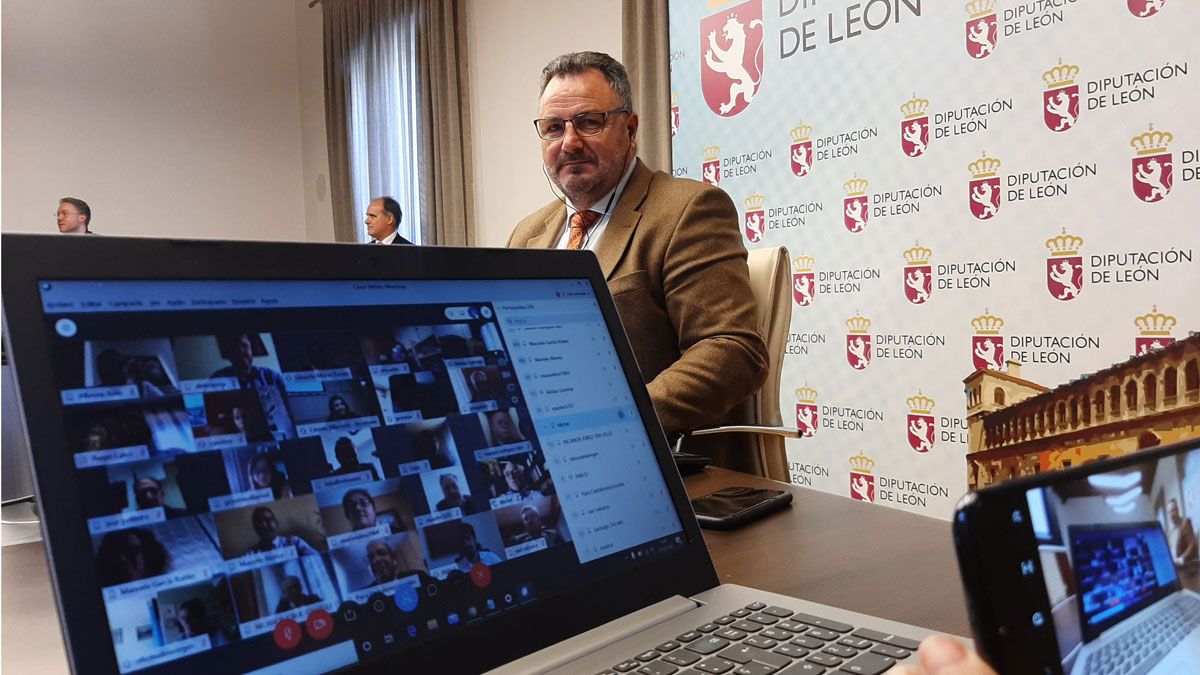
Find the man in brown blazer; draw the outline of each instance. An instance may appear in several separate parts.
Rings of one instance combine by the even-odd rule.
[[[736,210],[728,195],[716,187],[651,170],[636,158],[637,115],[633,112],[627,73],[621,64],[603,53],[583,52],[559,56],[543,69],[538,127],[546,175],[564,195],[519,222],[508,242],[509,247],[548,248],[588,248],[596,253],[667,438],[694,429],[732,421],[739,403],[759,388],[767,373],[768,354],[756,326],[756,312]],[[704,450],[741,444],[735,435],[712,442],[688,444],[688,449]]]

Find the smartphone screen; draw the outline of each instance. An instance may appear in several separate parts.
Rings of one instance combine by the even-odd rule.
[[[1200,450],[1192,443],[1120,459],[1098,462],[1067,473],[982,490],[963,501],[953,527],[978,646],[1002,673],[1200,673],[1200,551],[1195,523],[1200,522]]]
[[[784,494],[782,491],[769,489],[744,487],[726,488],[702,497],[692,500],[692,505],[697,516],[704,516],[716,519],[724,519],[732,517],[759,504]]]

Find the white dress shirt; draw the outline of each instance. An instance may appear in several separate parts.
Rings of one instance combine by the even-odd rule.
[[[612,212],[631,175],[637,159],[633,159],[616,187],[599,200],[593,206],[592,210],[603,214],[601,218],[595,223],[586,234],[581,248],[594,251],[611,217]],[[554,248],[561,249],[566,249],[570,234],[570,219],[578,210],[568,199],[565,226]]]
[[[382,240],[371,240],[375,243],[383,244],[388,245],[392,244],[395,239],[398,235],[398,228]]]

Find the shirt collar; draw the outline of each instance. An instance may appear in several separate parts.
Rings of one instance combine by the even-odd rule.
[[[376,240],[381,244],[390,245],[395,239],[398,235],[398,228],[386,237],[381,240]]]

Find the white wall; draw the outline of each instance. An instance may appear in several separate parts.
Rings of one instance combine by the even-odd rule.
[[[174,0],[170,2],[61,0],[43,2],[7,0],[0,6],[3,71],[0,80],[3,173],[0,228],[9,232],[55,232],[52,214],[60,196],[81,196],[94,208],[95,230],[106,234],[317,241],[333,239],[324,112],[321,13],[303,0]],[[523,0],[467,0],[478,243],[502,246],[517,220],[553,198],[541,172],[539,145],[530,121],[536,116],[537,76],[549,58],[566,51],[592,49],[621,56],[620,1],[565,0],[550,11]]]
[[[299,114],[301,138],[303,190],[307,239],[311,241],[333,241],[333,218],[329,187],[328,149],[325,122],[324,93],[324,61],[322,15],[320,7],[308,7],[309,0],[293,0],[297,30],[296,50],[298,61]]]
[[[564,0],[550,5],[522,0],[468,0],[467,5],[477,232],[477,244],[484,246],[503,246],[517,221],[554,198],[542,173],[539,142],[531,124],[537,113],[538,81],[541,70],[552,57],[569,51],[596,50],[621,58],[621,3],[617,0]]]
[[[61,196],[83,197],[93,207],[95,231],[108,234],[284,240],[331,238],[328,196],[320,200],[317,175],[325,172],[325,139],[322,108],[320,14],[300,0],[174,0],[170,2],[55,0],[45,2],[7,1],[2,4],[3,231],[55,232],[52,215]]]

